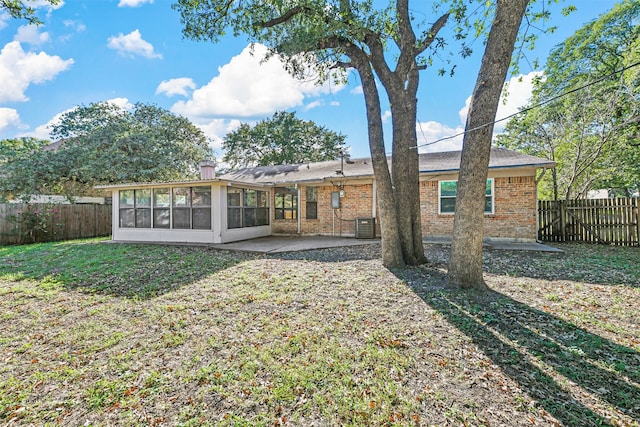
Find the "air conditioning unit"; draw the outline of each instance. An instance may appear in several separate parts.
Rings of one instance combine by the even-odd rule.
[[[355,226],[356,232],[356,238],[361,239],[371,239],[375,238],[375,218],[371,217],[372,218],[356,218],[356,222]]]

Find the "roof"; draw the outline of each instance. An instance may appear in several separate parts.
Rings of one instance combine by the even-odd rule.
[[[185,180],[175,181],[153,182],[136,182],[130,183],[110,184],[98,185],[93,187],[96,189],[102,190],[109,189],[142,188],[164,186],[164,185],[175,186],[183,186],[187,185],[194,186],[200,186],[210,185],[214,182],[220,182],[220,179],[216,178],[215,179]]]
[[[290,165],[262,166],[242,169],[219,176],[218,179],[253,184],[283,184],[313,182],[319,182],[334,178],[373,178],[373,170],[370,158],[346,161],[338,160]],[[528,168],[546,168],[555,167],[555,163],[548,160],[502,148],[491,148],[489,169]],[[428,153],[419,154],[419,168],[421,174],[429,174],[447,172],[454,172],[459,170],[461,151],[452,151],[448,152]]]
[[[374,175],[370,158],[349,160],[345,159],[290,165],[262,166],[242,169],[224,174],[212,179],[165,182],[135,183],[100,185],[94,188],[99,189],[137,188],[146,187],[157,187],[163,185],[204,185],[216,182],[222,182],[241,185],[288,185],[298,183],[318,183],[333,179],[371,179]],[[502,148],[491,148],[489,169],[531,168],[535,169],[555,167],[555,162],[529,155]],[[461,151],[450,152],[429,153],[419,154],[419,163],[420,173],[424,175],[459,171]]]

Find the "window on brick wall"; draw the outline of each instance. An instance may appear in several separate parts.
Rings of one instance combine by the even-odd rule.
[[[453,214],[455,209],[455,203],[457,195],[457,181],[439,181],[439,214]],[[494,196],[493,179],[489,179],[486,181],[485,202],[485,214],[492,214],[494,211]]]
[[[318,187],[306,187],[306,219],[317,219],[317,209],[318,191]]]
[[[275,215],[275,219],[297,219],[298,198],[296,189],[292,187],[275,187],[275,204],[274,209]]]

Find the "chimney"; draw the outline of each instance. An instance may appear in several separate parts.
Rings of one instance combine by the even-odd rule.
[[[213,160],[204,160],[199,163],[201,179],[204,180],[215,179],[215,172],[216,162]]]

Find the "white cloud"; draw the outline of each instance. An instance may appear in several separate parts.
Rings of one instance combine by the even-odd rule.
[[[441,123],[431,121],[424,123],[419,123],[417,128],[419,152],[435,152],[456,150],[460,150],[462,146],[464,128],[465,126],[471,98],[471,96],[466,99],[465,104],[458,112],[460,124],[454,128]],[[533,80],[541,75],[541,72],[532,72],[526,75],[522,75],[511,78],[505,85],[508,89],[506,96],[502,98],[497,110],[496,121],[518,112],[521,107],[525,106],[531,96],[533,87]],[[494,135],[503,132],[507,122],[507,120],[495,124],[494,129]],[[446,139],[432,145],[433,142],[446,137]],[[430,145],[423,145],[426,143]]]
[[[0,30],[4,28],[8,25],[8,21],[10,20],[10,16],[8,13],[4,12],[0,12]]]
[[[304,111],[308,111],[314,108],[320,107],[326,104],[324,102],[323,100],[315,100],[305,105],[304,106]]]
[[[28,100],[24,93],[29,86],[34,83],[36,84],[51,80],[59,73],[66,70],[74,63],[73,59],[64,60],[57,56],[48,55],[44,52],[36,53],[24,52],[21,45],[18,41],[13,41],[5,45],[0,52],[0,80],[2,83],[0,86],[0,102],[15,101],[21,101],[23,102]]]
[[[49,10],[49,11],[54,10],[56,10],[62,7],[65,3],[65,2],[61,0],[61,1],[54,5],[53,5],[47,0],[32,0],[29,4],[30,7],[39,8],[45,8]]]
[[[242,122],[237,119],[218,119],[204,120],[203,119],[194,121],[194,124],[200,128],[210,140],[212,148],[217,149],[221,149],[224,137],[229,133],[237,129],[241,126]]]
[[[535,71],[527,74],[513,77],[504,85],[507,89],[506,96],[502,95],[496,115],[496,120],[500,120],[510,116],[516,113],[527,104],[532,94],[534,80],[540,77],[544,73]],[[465,125],[471,97],[468,97],[465,103],[465,106],[460,109],[459,114],[461,123]],[[495,123],[494,130],[494,134],[503,132],[507,122],[506,120]]]
[[[428,152],[439,152],[460,150],[462,145],[463,136],[458,134],[464,132],[464,126],[458,126],[454,128],[448,126],[434,121],[421,122],[416,125],[419,152],[423,153]],[[433,143],[443,138],[448,138],[439,142]],[[450,138],[455,135],[459,135],[452,138]]]
[[[39,27],[35,25],[24,25],[19,27],[17,33],[14,37],[14,40],[19,42],[28,43],[32,45],[39,45],[49,41],[50,37],[48,32],[39,33]]]
[[[539,78],[544,74],[541,72],[530,72],[529,74],[512,77],[506,84],[506,103],[504,98],[499,105],[496,117],[497,120],[503,119],[516,113],[529,102],[532,95],[534,80]],[[495,124],[494,132],[503,132],[508,120]]]
[[[387,110],[382,113],[381,118],[383,123],[387,123],[392,116],[391,111],[389,110]]]
[[[23,127],[17,110],[10,108],[6,108],[0,107],[0,132],[8,128],[19,128]]]
[[[289,75],[277,57],[264,60],[267,49],[263,45],[255,44],[253,50],[248,46],[238,55],[232,58],[229,63],[219,68],[218,73],[209,83],[193,92],[191,99],[175,103],[171,111],[190,117],[213,117],[217,116],[236,117],[250,117],[267,115],[273,112],[303,105],[306,98],[319,96],[329,93],[335,93],[343,89],[343,85],[334,85],[328,82],[320,86],[311,81],[300,82]]]
[[[162,81],[157,88],[155,93],[158,94],[163,93],[169,97],[176,95],[181,95],[187,97],[190,91],[193,91],[196,87],[196,83],[190,78],[182,77],[184,78],[176,78]]]
[[[364,94],[362,85],[358,85],[358,86],[352,89],[351,89],[350,93],[356,95],[360,95]]]
[[[79,22],[72,20],[65,20],[63,23],[65,27],[71,28],[75,30],[77,33],[84,32],[86,29],[86,25],[80,22]]]
[[[121,109],[130,110],[134,108],[133,104],[129,102],[128,98],[120,97],[116,97],[118,98],[114,98],[104,101],[105,102],[110,103],[117,106],[121,108]]]
[[[153,3],[154,0],[120,0],[118,4],[118,7],[138,7],[146,3]]]
[[[116,50],[120,55],[133,57],[137,55],[149,58],[162,58],[161,54],[155,52],[153,45],[143,39],[139,30],[137,29],[126,35],[121,34],[120,32],[118,36],[110,36],[107,44],[108,48]]]

